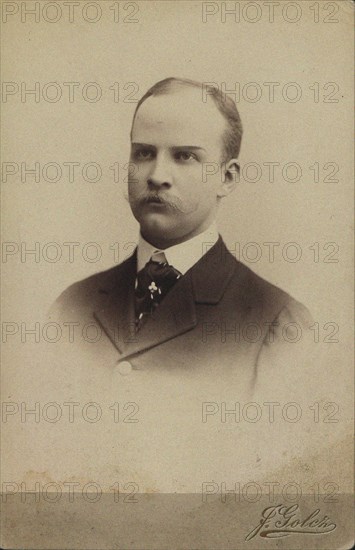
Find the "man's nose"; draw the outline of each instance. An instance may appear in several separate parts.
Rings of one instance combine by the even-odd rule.
[[[153,167],[152,165],[152,170],[147,180],[148,185],[152,187],[171,187],[172,183],[172,177],[169,165],[169,163],[166,158],[158,156],[155,160]]]

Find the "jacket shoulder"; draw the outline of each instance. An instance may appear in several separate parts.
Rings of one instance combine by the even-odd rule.
[[[239,295],[246,310],[253,311],[260,318],[264,318],[270,321],[278,317],[281,312],[287,313],[291,322],[294,319],[299,319],[302,325],[312,323],[312,316],[306,307],[285,291],[252,271],[249,267],[236,260],[237,266],[233,280],[235,284],[239,287]]]
[[[98,307],[109,293],[119,282],[121,275],[125,270],[128,263],[132,261],[132,257],[126,260],[122,263],[106,270],[90,276],[84,279],[74,283],[64,290],[50,307],[49,314],[49,319],[68,317],[68,315],[73,315],[81,314],[87,310],[91,311]]]

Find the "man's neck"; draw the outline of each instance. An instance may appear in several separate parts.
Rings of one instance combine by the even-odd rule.
[[[142,269],[152,256],[157,250],[164,251],[165,257],[167,262],[177,268],[183,274],[206,253],[209,249],[218,239],[218,233],[216,223],[212,223],[206,230],[196,234],[189,239],[185,240],[173,245],[166,247],[163,249],[147,241],[141,233],[139,238],[138,249],[138,262],[137,266],[138,270]]]
[[[195,237],[196,237],[211,228],[215,229],[216,225],[216,221],[211,221],[210,223],[205,225],[186,234],[179,238],[169,239],[162,239],[154,236],[146,235],[141,229],[140,233],[144,240],[154,247],[160,250],[165,250],[173,246],[181,244],[190,240]]]

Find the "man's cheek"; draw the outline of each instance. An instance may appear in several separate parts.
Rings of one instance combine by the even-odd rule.
[[[193,197],[189,199],[191,200],[186,201],[185,204],[184,213],[188,216],[193,217],[199,214],[200,211],[203,211],[203,205],[200,198],[196,197]]]

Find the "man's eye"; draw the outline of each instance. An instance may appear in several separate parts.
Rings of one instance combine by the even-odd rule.
[[[149,160],[153,158],[153,151],[151,150],[145,149],[141,149],[136,151],[135,150],[134,157],[136,160]]]
[[[180,151],[175,154],[175,158],[178,160],[182,161],[197,160],[197,156],[192,153],[188,151]]]

